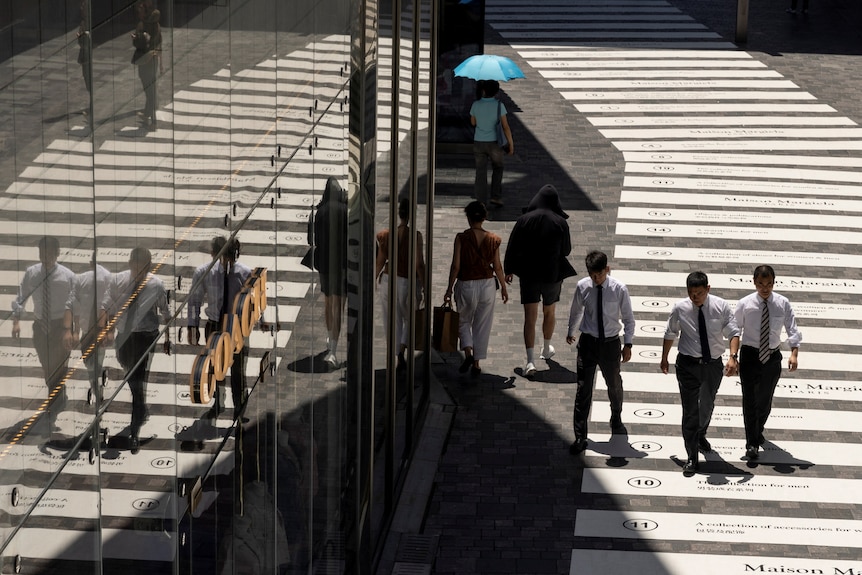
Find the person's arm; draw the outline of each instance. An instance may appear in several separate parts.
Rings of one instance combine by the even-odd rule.
[[[795,315],[789,301],[785,302],[785,322],[784,326],[787,334],[787,342],[790,347],[791,353],[788,362],[788,369],[792,372],[798,368],[798,349],[802,339],[802,334],[797,325]]]
[[[375,262],[375,278],[376,282],[379,282],[381,278],[381,275],[388,259],[388,255],[381,242],[378,239],[377,246],[377,254]]]
[[[668,374],[669,370],[669,360],[668,362],[669,353],[672,348],[674,340],[672,339],[664,339],[662,349],[662,355],[660,363],[660,368],[663,374]]]
[[[724,332],[729,341],[729,350],[730,356],[725,367],[725,374],[729,376],[735,375],[738,371],[738,355],[741,331],[736,319],[735,315],[731,313],[729,305],[725,302],[722,314],[725,325]]]
[[[511,232],[509,237],[503,261],[503,265],[506,283],[511,284],[513,280],[513,276],[516,270],[517,262],[518,258],[517,251],[519,248],[519,225],[517,221]]]
[[[416,252],[415,256],[416,260],[416,267],[417,279],[419,291],[424,291],[426,276],[426,268],[424,254],[423,238],[422,233],[417,230],[416,237]]]
[[[507,138],[509,143],[508,150],[508,155],[514,155],[514,141],[512,135],[507,118],[507,115],[501,115],[500,119],[502,127]]]
[[[634,332],[635,330],[635,322],[630,295],[626,286],[622,286],[620,306],[621,318],[624,327],[623,334],[623,345],[621,358],[623,363],[628,362],[631,358]]]
[[[171,314],[169,305],[167,299],[167,295],[163,284],[159,280],[158,287],[159,292],[156,304],[162,323],[169,325]],[[170,329],[165,329],[165,340],[163,343],[163,350],[166,355],[171,355],[171,344]],[[152,281],[158,278],[151,278]]]
[[[21,283],[19,287],[17,297],[13,300],[11,305],[12,309],[12,326],[11,335],[14,339],[20,337],[20,326],[19,319],[24,310],[26,302],[29,298],[33,290],[30,286],[32,275],[29,268],[25,273]]]
[[[505,305],[508,301],[508,293],[507,284],[506,284],[499,252],[499,244],[494,253],[494,259],[493,264],[494,272],[500,285],[501,294],[502,300]]]
[[[68,352],[76,346],[79,341],[79,331],[77,327],[79,324],[74,317],[71,309],[67,308],[64,312],[63,323],[64,330],[63,335],[63,343],[64,347]]]
[[[566,342],[570,345],[575,342],[575,334],[578,328],[577,323],[583,312],[583,297],[581,291],[580,286],[576,286],[575,291],[570,309]]]
[[[451,298],[454,285],[460,270],[460,245],[461,243],[460,234],[456,234],[454,242],[452,260],[451,259],[450,270],[446,291],[444,294],[444,302],[451,302]]]
[[[663,341],[662,354],[660,362],[660,370],[666,375],[669,371],[669,353],[677,336],[680,332],[679,315],[679,310],[677,306],[674,306],[671,312],[667,323]]]

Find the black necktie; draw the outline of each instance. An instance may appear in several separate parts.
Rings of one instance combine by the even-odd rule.
[[[229,282],[229,267],[226,267],[225,270],[223,282],[223,294],[219,320],[221,322],[225,316],[228,312]]]
[[[711,360],[711,356],[705,317],[703,311],[703,305],[699,306],[698,319],[698,327],[701,350],[703,360]]]
[[[603,289],[602,285],[597,285],[597,294],[596,317],[598,329],[598,338],[600,343],[604,341],[605,337],[604,324],[603,301]]]

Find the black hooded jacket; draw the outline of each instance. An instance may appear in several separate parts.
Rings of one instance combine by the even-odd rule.
[[[571,239],[567,220],[568,216],[562,209],[558,193],[553,185],[544,185],[529,203],[527,210],[517,221],[510,235],[504,259],[504,270],[507,275],[512,274],[517,275],[523,281],[534,283],[550,283],[560,281],[577,273],[566,258],[571,252]]]

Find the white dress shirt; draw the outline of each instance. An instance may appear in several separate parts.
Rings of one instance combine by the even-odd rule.
[[[679,336],[678,353],[692,357],[701,358],[702,356],[698,323],[698,307],[690,299],[686,298],[676,303],[671,312],[667,323],[664,340],[672,340]],[[721,357],[726,349],[725,338],[729,340],[741,333],[727,302],[723,299],[709,294],[703,306],[704,315],[706,322],[711,359]]]
[[[797,326],[795,316],[790,303],[787,298],[773,291],[766,301],[769,311],[769,349],[779,348],[781,342],[780,338],[782,327],[786,330],[788,347],[792,348],[798,347],[802,340],[802,335]],[[742,332],[741,341],[742,345],[758,348],[760,344],[760,329],[763,299],[755,292],[743,298],[738,302],[734,315],[737,323]]]
[[[106,268],[97,264],[94,271],[92,270],[76,275],[73,283],[73,287],[65,306],[79,322],[79,327],[83,333],[87,333],[96,320],[99,310],[112,275]]]
[[[45,321],[54,321],[63,319],[65,311],[65,305],[71,291],[75,275],[72,271],[60,264],[55,264],[52,268],[45,270],[43,264],[39,263],[27,268],[19,288],[17,297],[11,303],[13,318],[19,319],[24,310],[27,299],[33,297],[35,319]],[[50,302],[44,301],[45,286],[48,281],[48,295]]]
[[[137,302],[134,306],[132,317],[124,312],[118,319],[116,326],[118,336],[116,344],[119,349],[123,342],[119,340],[121,335],[133,332],[149,332],[158,331],[160,322],[167,323],[171,315],[168,307],[166,294],[162,280],[148,272],[146,282],[137,297]],[[127,303],[132,307],[132,293],[138,285],[133,280],[129,269],[112,276],[100,308],[111,317],[119,313],[123,305]],[[131,320],[131,328],[127,330],[126,325]]]
[[[630,296],[626,285],[608,275],[602,285],[602,299],[604,335],[607,340],[619,336],[622,327],[624,344],[628,345],[632,343],[635,327],[635,323]],[[577,330],[597,338],[599,337],[597,312],[597,294],[598,290],[590,276],[580,280],[577,284],[569,316],[568,336],[573,338]]]

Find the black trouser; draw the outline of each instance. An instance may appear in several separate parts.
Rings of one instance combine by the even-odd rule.
[[[132,410],[130,428],[130,435],[137,437],[142,426],[147,416],[146,395],[146,387],[149,369],[153,354],[152,346],[158,338],[158,331],[151,332],[131,332],[119,348],[117,352],[119,362],[127,372],[126,376],[132,397]]]
[[[719,358],[704,362],[699,358],[678,354],[676,362],[676,374],[679,387],[682,409],[682,434],[688,458],[693,461],[698,461],[698,441],[700,437],[704,437],[710,422],[714,407],[714,401],[723,376],[723,361]]]
[[[600,369],[607,385],[612,417],[619,417],[622,409],[623,397],[622,379],[620,374],[621,356],[621,341],[619,337],[608,339],[600,343],[598,339],[586,333],[582,333],[578,341],[577,376],[577,388],[574,411],[574,429],[576,441],[583,441],[587,439],[588,429],[588,421],[591,405],[597,367]]]
[[[248,342],[246,338],[242,349],[239,353],[235,353],[233,357],[233,363],[230,370],[231,387],[232,397],[234,405],[235,413],[239,410],[243,402],[246,386],[245,371],[248,355]],[[214,408],[219,412],[224,410],[226,391],[226,384],[224,380],[217,381],[217,392],[214,398]],[[208,320],[205,327],[205,339],[208,340],[210,335],[215,332],[220,330],[220,323],[212,320]]]
[[[56,427],[56,418],[66,408],[67,398],[65,386],[63,381],[68,369],[68,361],[71,353],[65,349],[63,342],[64,328],[63,319],[46,322],[37,319],[33,324],[33,344],[42,367],[49,398],[48,421],[51,428]]]
[[[742,391],[742,406],[746,440],[746,448],[759,447],[763,442],[762,434],[771,410],[773,394],[781,374],[781,368],[783,356],[777,348],[770,356],[766,364],[762,364],[759,359],[759,349],[752,346],[742,346],[740,352],[739,373]]]

